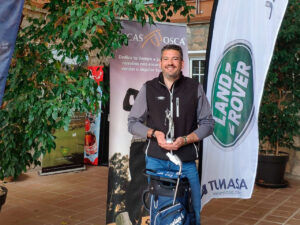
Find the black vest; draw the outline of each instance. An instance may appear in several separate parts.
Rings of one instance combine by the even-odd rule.
[[[172,96],[173,107],[174,135],[175,139],[178,137],[187,135],[197,129],[197,116],[198,94],[198,82],[181,74],[179,79],[172,86],[170,92],[164,83],[162,74],[160,73],[159,77],[153,79],[153,80],[146,82],[146,95],[148,112],[147,121],[147,126],[154,129],[167,133],[169,126],[166,117],[166,109],[170,109],[170,101]],[[190,144],[180,148],[180,149],[172,153],[177,154],[182,161],[191,161],[197,159],[198,155],[198,150],[195,144]],[[156,139],[151,138],[149,141],[146,153],[149,156],[161,159],[168,160],[166,154],[168,151],[159,147]]]

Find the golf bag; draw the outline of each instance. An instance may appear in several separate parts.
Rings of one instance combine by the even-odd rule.
[[[193,209],[191,202],[191,192],[188,180],[187,178],[181,175],[181,164],[179,172],[169,171],[158,171],[146,170],[146,176],[148,176],[149,184],[148,190],[144,191],[143,200],[146,209],[150,210],[150,225],[191,225],[195,224],[195,217]],[[148,203],[146,198],[147,194],[149,196]]]

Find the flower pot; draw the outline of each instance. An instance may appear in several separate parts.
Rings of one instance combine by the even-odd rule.
[[[6,187],[2,186],[0,186],[0,212],[3,204],[4,206],[4,204],[6,200],[7,193],[8,191]]]
[[[288,153],[281,152],[279,156],[273,155],[268,155],[260,154],[258,158],[258,164],[256,178],[256,184],[260,186],[274,188],[280,188],[287,187],[288,183],[284,178],[286,164],[289,158]]]

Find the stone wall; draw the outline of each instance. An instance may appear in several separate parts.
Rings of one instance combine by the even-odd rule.
[[[188,25],[187,30],[188,48],[189,51],[193,51],[206,50],[207,46],[208,37],[209,29],[209,23],[202,23],[198,24],[194,24]]]
[[[289,155],[289,159],[286,170],[287,173],[293,176],[297,176],[300,180],[300,151],[296,151],[292,149],[289,149],[288,151]],[[298,136],[296,137],[294,137],[295,143],[296,146],[300,147],[300,137]]]

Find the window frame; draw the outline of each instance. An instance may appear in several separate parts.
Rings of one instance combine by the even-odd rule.
[[[189,54],[189,74],[192,79],[193,77],[193,61],[204,61],[205,64],[205,52],[207,51],[202,52],[201,50],[201,54],[193,55],[194,54]],[[205,74],[203,73],[205,72],[204,70],[202,74],[201,71],[201,66],[200,69],[199,74],[196,74],[199,76],[198,80],[202,85],[201,79],[201,77],[203,81],[203,79]],[[204,69],[205,71],[205,68]]]

